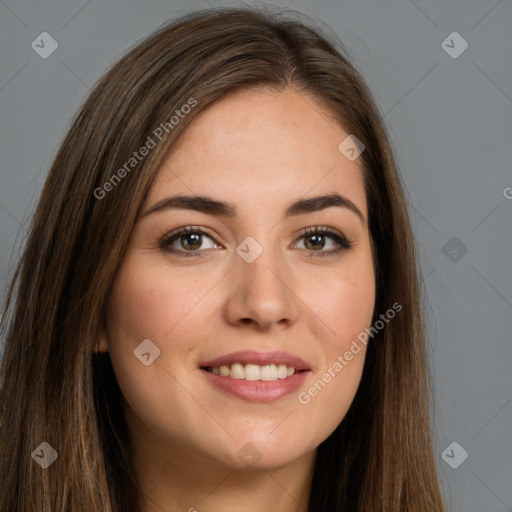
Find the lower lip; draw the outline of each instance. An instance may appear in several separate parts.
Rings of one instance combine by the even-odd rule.
[[[278,379],[274,381],[250,381],[217,375],[203,369],[200,369],[207,379],[215,386],[241,399],[254,402],[269,402],[277,400],[297,390],[303,383],[310,371],[302,371],[284,379]]]

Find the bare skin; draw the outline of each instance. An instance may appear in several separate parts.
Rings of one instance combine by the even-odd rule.
[[[259,89],[231,95],[197,115],[155,179],[141,211],[145,213],[163,199],[177,194],[206,196],[234,204],[234,216],[224,216],[187,209],[164,208],[139,217],[109,300],[108,330],[100,345],[109,352],[124,398],[124,406],[133,452],[133,461],[143,490],[147,512],[269,511],[297,512],[307,510],[317,446],[332,433],[348,411],[360,381],[365,357],[365,347],[337,371],[332,367],[371,322],[375,297],[374,274],[360,159],[349,161],[337,147],[349,134],[334,122],[318,102],[289,89],[279,94]],[[240,350],[289,352],[303,359],[310,368],[300,388],[278,399],[265,402],[244,400],[213,385],[199,363]],[[285,209],[296,200],[336,193],[348,199],[361,213],[362,218],[350,208],[336,205],[285,218]],[[133,352],[147,338],[161,351],[159,357],[146,367]],[[249,236],[264,250],[251,264],[235,250]],[[351,241],[351,248],[344,248],[329,234],[303,234],[305,228],[325,227]],[[178,236],[162,247],[163,237],[187,225],[207,232]],[[325,383],[315,392],[308,391],[320,379]],[[251,252],[257,247],[241,245]],[[330,379],[323,377],[330,367]],[[254,457],[242,457],[249,450]]]

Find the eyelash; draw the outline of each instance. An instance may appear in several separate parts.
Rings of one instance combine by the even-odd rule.
[[[320,236],[327,236],[340,246],[336,249],[328,250],[311,251],[311,257],[323,256],[333,256],[350,249],[353,247],[353,241],[325,226],[317,226],[304,229],[299,238],[300,239],[310,237],[315,235]],[[199,227],[192,226],[188,226],[166,235],[162,238],[159,244],[160,249],[166,252],[179,255],[186,257],[201,257],[203,254],[200,249],[191,251],[174,249],[169,246],[183,235],[192,234],[198,234],[209,238],[216,243],[208,233]]]

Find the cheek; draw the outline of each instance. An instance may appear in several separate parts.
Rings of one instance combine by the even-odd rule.
[[[343,371],[344,379],[358,378],[363,365],[366,345],[360,342],[358,338],[366,329],[370,327],[374,308],[375,290],[373,280],[366,277],[359,279],[348,277],[331,282],[322,296],[317,297],[316,306],[316,317],[322,320],[324,325],[319,343],[323,346],[323,356],[322,367],[329,368],[338,360],[338,356],[347,355],[348,364],[346,370]]]
[[[178,400],[169,398],[179,394],[180,388],[174,376],[183,375],[187,370],[188,356],[198,344],[197,331],[205,331],[205,321],[200,301],[205,292],[199,285],[199,276],[191,278],[182,272],[170,273],[168,268],[150,263],[136,253],[126,258],[117,276],[109,298],[107,339],[109,352],[116,377],[124,397],[131,409],[141,418],[145,418],[149,424],[158,425],[161,406],[170,411],[178,411],[180,406],[187,408]],[[146,366],[137,358],[134,352],[144,340],[149,339],[160,352],[154,362]],[[169,422],[178,430],[182,427],[180,418]],[[146,344],[147,349],[152,359],[154,346]]]
[[[317,333],[318,345],[321,349],[321,355],[314,375],[299,397],[299,402],[309,408],[310,412],[318,415],[323,418],[318,435],[328,435],[345,416],[359,386],[366,354],[366,344],[361,341],[361,333],[371,326],[375,297],[375,287],[373,266],[369,251],[366,257],[355,256],[347,259],[346,264],[330,273],[323,286],[315,288],[315,293],[310,295],[309,303],[314,314],[309,317],[314,324],[310,328]]]
[[[189,321],[185,321],[191,314],[198,320],[196,311],[201,311],[200,299],[204,292],[205,283],[200,284],[197,279],[186,279],[177,272],[170,274],[168,268],[147,265],[139,265],[134,261],[128,260],[126,266],[122,268],[116,280],[109,302],[109,316],[117,325],[112,326],[114,330],[120,327],[123,331],[120,336],[142,341],[147,338],[157,340],[162,340],[179,332],[181,338],[185,333],[186,329],[192,327]],[[193,324],[197,330],[197,323]]]
[[[331,358],[334,352],[344,351],[360,333],[370,326],[374,309],[375,295],[375,287],[373,267],[370,257],[357,260],[354,256],[355,264],[351,262],[324,277],[321,286],[311,287],[315,293],[309,293],[311,308],[315,314],[311,318],[318,320],[324,343],[324,349]]]

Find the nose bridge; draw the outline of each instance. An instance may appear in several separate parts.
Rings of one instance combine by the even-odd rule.
[[[277,277],[282,269],[283,265],[279,265],[277,251],[267,249],[262,252],[252,263],[243,262],[239,262],[241,268],[240,277],[240,283],[244,288],[248,288],[254,294],[263,294],[269,298],[277,294],[277,296],[284,296],[283,281]]]
[[[297,306],[295,302],[295,297],[291,290],[292,274],[287,266],[286,258],[272,240],[273,236],[263,233],[258,236],[262,243],[251,237],[247,237],[238,246],[235,261],[234,283],[230,301],[230,313],[231,321],[238,322],[243,319],[246,323],[249,318],[261,326],[261,327],[286,320],[291,322],[296,319]]]

